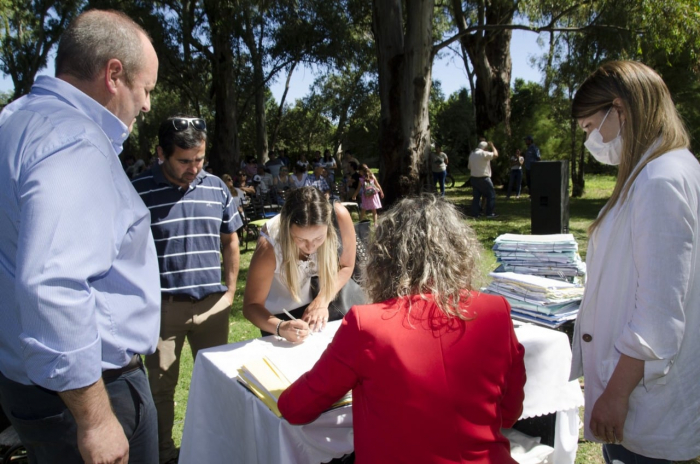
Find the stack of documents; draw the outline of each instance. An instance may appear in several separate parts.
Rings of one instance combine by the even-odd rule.
[[[531,322],[553,328],[560,326],[565,322],[576,318],[584,291],[583,287],[563,281],[538,276],[506,272],[493,272],[489,274],[494,280],[483,292],[505,297],[512,307],[511,316],[515,319]]]
[[[292,346],[285,350],[274,350],[261,357],[254,358],[244,363],[238,371],[238,381],[262,401],[277,417],[282,417],[277,405],[280,396],[284,390],[305,373],[311,369],[325,349],[330,340],[321,333],[316,333],[305,342],[301,344]],[[333,405],[331,409],[353,403],[351,393],[349,392]]]
[[[493,250],[498,260],[502,265],[502,271],[536,275],[563,280],[571,280],[578,276],[584,276],[586,268],[578,253],[578,245],[572,234],[531,235],[503,234],[496,238]]]

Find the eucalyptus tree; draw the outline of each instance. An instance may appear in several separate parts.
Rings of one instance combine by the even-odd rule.
[[[583,81],[601,62],[612,59],[631,59],[640,60],[657,69],[668,80],[674,94],[687,96],[688,83],[697,82],[696,66],[700,44],[700,4],[686,0],[672,1],[641,1],[633,3],[621,2],[601,4],[596,10],[591,6],[569,11],[567,15],[559,17],[556,29],[552,33],[549,50],[542,62],[542,67],[546,74],[547,90],[556,123],[553,135],[560,136],[560,153],[567,153],[570,160],[573,197],[582,195],[585,187],[586,151],[583,145],[583,135],[576,123],[570,116],[572,100],[576,90]],[[663,72],[670,69],[664,66],[674,60],[677,66],[667,75]],[[679,82],[673,78],[679,74],[685,75],[684,84],[673,86]],[[658,21],[658,17],[666,17],[666,21]]]
[[[433,56],[455,43],[461,43],[470,59],[476,78],[474,93],[477,128],[482,133],[503,123],[503,134],[508,134],[511,62],[509,52],[511,31],[517,29],[539,33],[543,32],[586,35],[603,32],[618,38],[620,43],[638,44],[648,40],[668,50],[676,48],[681,44],[699,49],[700,25],[697,0],[640,0],[633,2],[612,2],[608,0],[494,0],[487,2],[481,0],[453,1],[437,4],[439,11],[450,10],[454,20],[454,30],[446,33],[441,41],[434,41],[434,21],[436,4],[434,0],[373,0],[373,27],[377,48],[382,116],[380,131],[380,143],[389,205],[399,196],[420,190],[420,174],[426,158],[430,135],[427,114],[427,101],[430,90]]]

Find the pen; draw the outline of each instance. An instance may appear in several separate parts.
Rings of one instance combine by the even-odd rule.
[[[293,315],[284,308],[283,307],[283,312],[292,320],[298,320]],[[313,335],[315,333],[311,330],[309,330],[309,335]]]

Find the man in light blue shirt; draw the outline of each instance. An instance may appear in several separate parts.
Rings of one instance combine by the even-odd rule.
[[[140,356],[155,351],[160,321],[160,291],[156,253],[150,229],[149,212],[134,191],[117,158],[139,112],[150,110],[150,93],[157,81],[158,59],[145,31],[122,13],[93,10],[80,15],[62,35],[56,58],[56,78],[40,76],[28,95],[8,105],[0,115],[0,291],[0,403],[36,463],[120,462],[157,462],[155,411]]]

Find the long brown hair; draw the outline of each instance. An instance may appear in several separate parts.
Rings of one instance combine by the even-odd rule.
[[[653,70],[642,63],[631,61],[613,61],[604,64],[588,77],[577,92],[572,103],[572,117],[578,119],[589,117],[601,111],[606,111],[613,106],[613,101],[619,98],[622,103],[618,110],[622,112],[625,122],[621,129],[622,143],[622,150],[617,179],[612,195],[597,218],[588,229],[590,235],[610,210],[617,204],[625,201],[631,186],[642,169],[651,161],[674,149],[689,148],[690,140],[684,125],[674,105],[668,89],[660,76]],[[645,153],[651,149],[650,155],[640,162]]]

